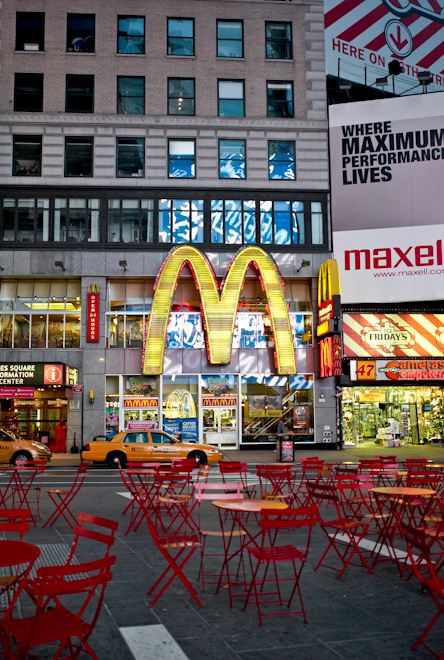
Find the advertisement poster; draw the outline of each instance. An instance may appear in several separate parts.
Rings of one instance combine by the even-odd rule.
[[[206,377],[207,385],[207,389],[209,393],[213,395],[218,396],[229,393],[233,390],[235,393],[236,389],[236,382],[232,376],[216,376],[212,377]]]
[[[181,421],[181,440],[184,442],[198,442],[198,422],[197,418],[182,418]]]
[[[131,377],[127,379],[127,387],[132,394],[142,395],[149,394],[153,389],[152,384],[149,379],[141,376],[142,377]]]
[[[266,399],[265,395],[248,395],[249,411],[249,417],[265,417],[265,411]]]
[[[274,396],[265,396],[266,417],[273,417],[278,418],[282,416],[282,395],[278,395]]]
[[[155,420],[144,420],[142,421],[136,420],[129,421],[127,426],[128,430],[138,431],[155,430],[158,428],[158,422]]]
[[[422,90],[418,80],[418,72],[430,71],[433,77],[429,90],[434,92],[444,89],[443,62],[442,46],[444,39],[443,0],[358,0],[325,0],[325,47],[326,69],[329,76],[368,86],[374,86],[377,78],[388,76],[390,61],[400,62],[400,74],[389,77],[386,91],[397,94],[419,94]]]
[[[295,428],[310,428],[310,405],[300,405],[296,404],[293,409],[293,417],[294,415],[293,426]]]
[[[281,440],[281,462],[293,462],[294,458],[294,446],[292,441]]]
[[[180,434],[181,427],[180,422],[181,422],[180,418],[170,418],[163,420],[163,430],[171,435],[175,437]]]
[[[444,92],[404,98],[399,98],[332,105],[329,109],[333,239],[334,253],[340,272],[342,303],[421,301],[442,299],[442,279],[444,274],[443,229],[442,212],[444,201]]]

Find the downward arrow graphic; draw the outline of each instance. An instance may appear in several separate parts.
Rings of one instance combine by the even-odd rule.
[[[396,38],[394,34],[390,34],[390,38],[391,38],[398,51],[401,51],[408,43],[408,39],[402,41],[401,38],[401,28],[398,24],[396,31]]]

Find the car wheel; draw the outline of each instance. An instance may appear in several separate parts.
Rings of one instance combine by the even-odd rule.
[[[16,466],[18,461],[29,461],[33,460],[31,454],[25,451],[20,451],[15,454],[14,455],[11,462]]]
[[[197,467],[198,467],[207,463],[207,457],[205,453],[196,451],[190,453],[187,458],[192,458],[196,460],[196,463]]]
[[[127,462],[125,453],[119,452],[112,452],[107,455],[107,463],[110,468],[118,469],[119,465],[118,460],[122,468],[126,467],[126,462]]]

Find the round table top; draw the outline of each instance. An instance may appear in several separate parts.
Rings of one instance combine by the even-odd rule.
[[[263,509],[272,509],[281,510],[289,508],[286,503],[273,501],[266,499],[243,499],[241,500],[216,500],[211,502],[217,508],[243,512],[259,512]]]
[[[410,487],[396,486],[392,487],[391,486],[387,487],[380,487],[372,488],[372,492],[379,494],[391,495],[406,496],[431,496],[436,494],[436,490],[430,489]]]
[[[37,546],[22,541],[6,540],[0,540],[0,566],[5,567],[15,565],[24,564],[37,559],[41,553],[41,549]]]

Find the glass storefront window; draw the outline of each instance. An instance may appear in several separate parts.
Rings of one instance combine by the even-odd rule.
[[[163,376],[163,415],[166,419],[189,418],[197,418],[199,402],[198,399],[198,375],[173,375],[171,376]]]
[[[30,323],[30,316],[28,315],[14,314],[14,347],[18,347],[29,348]]]
[[[0,317],[0,348],[12,348],[12,339],[13,319],[12,315],[8,314],[2,314]]]
[[[67,315],[65,318],[65,348],[80,348],[81,321],[80,315]]]
[[[241,376],[242,418],[242,443],[251,443],[276,442],[277,421],[282,418],[288,429],[295,432],[294,441],[313,442],[314,438],[313,376],[301,374],[293,376],[271,376],[259,374],[249,374]]]
[[[126,346],[131,348],[142,348],[143,344],[144,333],[143,316],[134,316],[126,315]]]

